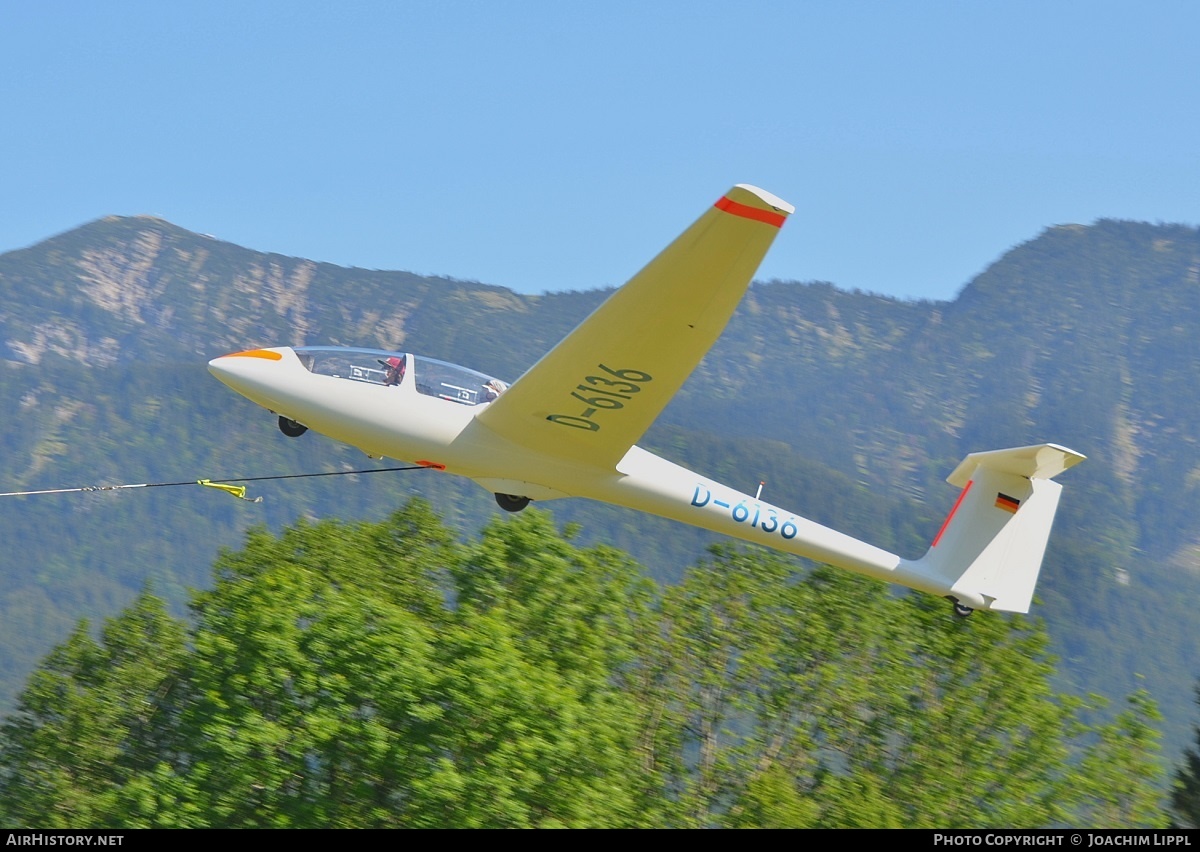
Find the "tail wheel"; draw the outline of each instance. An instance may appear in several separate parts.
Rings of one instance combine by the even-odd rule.
[[[504,510],[510,512],[518,512],[526,508],[531,501],[529,497],[507,494],[496,493],[494,496],[498,505]]]
[[[304,434],[309,429],[306,426],[288,418],[280,416],[278,420],[278,427],[283,434],[289,437],[295,438]]]

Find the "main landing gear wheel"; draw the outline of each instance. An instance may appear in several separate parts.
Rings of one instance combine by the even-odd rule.
[[[309,429],[306,426],[288,418],[281,416],[278,419],[278,426],[281,432],[288,437],[295,438],[304,434]]]
[[[499,507],[508,512],[518,512],[526,508],[531,501],[529,497],[497,493],[494,496]]]
[[[968,607],[956,601],[953,604],[953,611],[955,616],[961,618],[965,618],[971,615],[974,610],[970,607]]]

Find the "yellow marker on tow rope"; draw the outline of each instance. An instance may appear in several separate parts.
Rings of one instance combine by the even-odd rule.
[[[237,486],[219,483],[205,479],[197,480],[197,484],[203,486],[218,489],[226,492],[240,499],[255,503],[262,503],[262,497],[250,498],[246,497],[246,486]]]

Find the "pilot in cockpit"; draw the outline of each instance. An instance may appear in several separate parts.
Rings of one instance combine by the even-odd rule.
[[[490,402],[494,400],[507,389],[508,384],[500,380],[492,378],[483,385],[483,402]]]
[[[384,384],[387,386],[399,385],[404,377],[405,371],[405,358],[401,356],[399,357],[390,357],[386,359],[377,359],[380,364],[385,368],[386,372]]]

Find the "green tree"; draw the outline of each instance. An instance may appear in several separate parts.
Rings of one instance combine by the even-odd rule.
[[[621,686],[621,668],[632,668],[653,588],[629,559],[607,548],[579,549],[560,535],[543,513],[533,511],[487,527],[476,545],[456,544],[422,503],[414,503],[383,524],[303,523],[276,537],[254,530],[243,550],[221,556],[215,586],[196,597],[187,701],[178,714],[181,751],[176,762],[200,823],[215,826],[622,826],[645,822],[638,804],[637,708]]]
[[[217,585],[196,597],[191,684],[194,697],[182,717],[184,740],[189,744],[188,769],[208,825],[298,827],[404,825],[407,812],[406,790],[420,787],[432,768],[430,729],[441,713],[432,696],[437,678],[433,646],[445,621],[443,579],[460,550],[424,503],[414,502],[383,524],[326,522],[299,525],[276,537],[253,531],[244,550],[223,555],[216,565]]]
[[[644,701],[655,709],[662,728],[653,738],[667,753],[657,760],[675,809],[666,812],[672,824],[750,826],[1043,826],[1072,820],[1085,802],[1088,779],[1125,771],[1142,747],[1083,750],[1085,742],[1111,735],[1152,738],[1150,706],[1142,697],[1134,701],[1137,712],[1094,734],[1078,720],[1083,702],[1053,692],[1054,663],[1044,628],[1037,620],[990,615],[966,620],[950,618],[944,603],[919,595],[893,596],[885,586],[824,567],[799,576],[772,553],[717,547],[711,560],[690,572],[682,585],[664,593],[662,634]],[[1122,803],[1153,797],[1153,771],[1138,763],[1139,773],[1128,778]],[[1086,776],[1069,769],[1073,761],[1085,764]]]
[[[10,825],[48,828],[177,826],[192,824],[192,811],[181,801],[187,798],[170,767],[176,745],[174,713],[186,655],[183,625],[166,614],[164,602],[144,591],[120,616],[107,622],[98,641],[91,637],[86,623],[81,623],[68,640],[55,650],[31,677],[14,714],[0,729],[0,807]]]
[[[606,547],[580,549],[556,533],[546,514],[529,510],[514,518],[490,524],[454,573],[456,602],[453,625],[439,645],[444,723],[437,735],[445,797],[436,824],[477,827],[630,826],[643,823],[637,776],[638,708],[622,684],[622,673],[636,662],[639,637],[648,623],[652,588],[629,558]]]
[[[880,611],[888,592],[885,587],[824,568],[799,579],[795,564],[772,552],[716,546],[709,560],[689,572],[681,586],[664,591],[658,641],[649,645],[641,699],[654,726],[646,739],[656,744],[655,763],[665,797],[673,804],[664,815],[669,824],[692,827],[715,824],[800,827],[821,824],[820,778],[831,750],[840,746],[829,738],[853,719],[872,698],[895,694],[881,680],[902,669],[905,649],[902,629],[892,630]]]
[[[1195,742],[1184,751],[1182,764],[1175,769],[1173,785],[1170,796],[1170,807],[1175,823],[1182,827],[1200,828],[1200,725],[1195,730]],[[1197,706],[1200,706],[1200,684],[1195,693]]]
[[[1111,722],[1094,726],[1090,732],[1094,740],[1085,750],[1079,769],[1077,785],[1081,800],[1076,809],[1076,823],[1101,828],[1164,828],[1170,823],[1164,809],[1162,789],[1165,773],[1160,758],[1160,733],[1156,726],[1162,719],[1148,691],[1140,690],[1127,697],[1128,707]]]
[[[1068,778],[1064,775],[1077,703],[1052,691],[1053,664],[1044,627],[1038,620],[991,614],[986,618],[956,619],[948,617],[944,602],[912,594],[888,604],[900,621],[907,623],[911,650],[904,667],[902,701],[887,708],[886,739],[859,766],[882,781],[890,799],[901,806],[906,826],[990,826],[1035,827],[1065,820],[1064,799]]]

